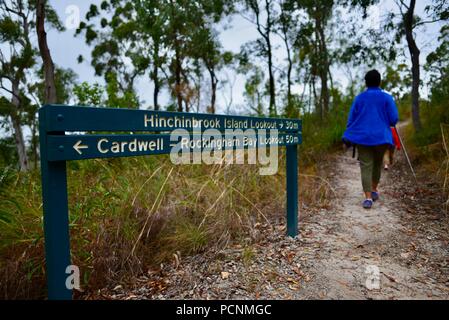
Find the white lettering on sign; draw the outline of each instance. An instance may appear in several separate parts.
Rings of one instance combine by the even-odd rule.
[[[248,120],[240,120],[228,119],[226,120],[225,121],[225,125],[226,129],[248,129]]]
[[[278,129],[277,126],[278,125],[274,122],[270,122],[262,120],[251,120],[251,124],[250,122],[251,128],[258,129]]]
[[[152,127],[175,128],[195,128],[216,129],[220,129],[220,122],[218,118],[208,119],[198,119],[194,117],[174,116],[167,117],[163,117],[156,115],[150,115],[144,114],[144,127]]]
[[[110,141],[106,138],[103,138],[98,141],[97,146],[98,151],[103,154],[112,153],[116,154],[121,153],[129,152],[131,153],[153,151],[158,151],[163,150],[164,146],[164,141],[160,138],[153,140],[144,140],[134,139],[130,141]]]
[[[170,145],[171,147],[170,158],[173,164],[200,164],[202,161],[207,164],[238,163],[244,164],[245,158],[245,149],[247,149],[247,159],[249,164],[255,164],[257,156],[260,164],[268,166],[259,168],[260,175],[271,175],[276,173],[278,168],[278,145],[286,143],[284,136],[279,137],[277,130],[270,130],[270,136],[267,136],[266,130],[261,130],[258,132],[252,129],[244,130],[240,129],[232,130],[226,129],[224,137],[219,130],[212,129],[206,130],[202,133],[190,135],[187,129],[176,129],[170,135]]]

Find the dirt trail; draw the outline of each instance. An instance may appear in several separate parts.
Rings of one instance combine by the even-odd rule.
[[[307,284],[305,288],[315,296],[321,288],[325,293],[324,298],[337,299],[408,299],[449,298],[447,283],[439,283],[431,278],[432,270],[427,270],[425,264],[426,252],[419,252],[418,247],[429,246],[442,257],[448,257],[446,242],[430,238],[417,237],[408,220],[404,218],[406,208],[399,202],[411,200],[397,198],[398,194],[397,189],[403,186],[392,173],[384,173],[380,202],[376,202],[372,210],[361,209],[361,186],[358,162],[347,155],[337,156],[335,187],[341,200],[334,214],[323,216],[328,233],[320,234],[323,242],[323,249],[319,256],[320,262],[313,271],[317,275],[316,282]],[[379,270],[379,286],[377,291],[375,285],[366,284],[368,278],[374,279]]]
[[[137,280],[133,290],[124,290],[120,286],[103,294],[104,298],[121,299],[320,299],[449,299],[449,246],[447,224],[447,217],[431,203],[426,203],[434,194],[418,189],[407,173],[404,160],[399,154],[397,166],[384,175],[381,185],[381,198],[369,212],[361,208],[360,176],[358,163],[349,153],[334,156],[335,167],[328,177],[339,200],[332,209],[324,209],[311,213],[301,208],[300,235],[296,240],[285,237],[284,221],[279,221],[276,226],[256,224],[252,238],[258,240],[254,244],[233,246],[225,250],[206,253],[179,259],[174,263],[153,271]],[[379,280],[378,288],[367,285],[367,278]]]

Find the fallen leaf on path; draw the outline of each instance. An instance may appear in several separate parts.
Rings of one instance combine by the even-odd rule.
[[[396,283],[398,282],[394,277],[387,274],[383,272],[381,272],[385,277],[391,281]]]
[[[300,283],[292,278],[287,278],[286,280],[289,282],[296,284]]]

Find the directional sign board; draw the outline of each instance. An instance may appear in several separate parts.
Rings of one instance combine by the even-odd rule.
[[[272,130],[276,130],[288,132],[301,132],[301,120],[287,119],[278,119],[254,117],[232,116],[192,113],[183,113],[159,111],[85,107],[57,105],[42,108],[42,121],[44,121],[47,131],[63,131],[67,132],[80,131],[107,131],[152,132],[171,131],[177,129],[183,129],[190,130],[199,129],[203,130],[208,129],[216,129],[223,132],[228,129],[233,130],[237,129]]]
[[[278,135],[275,140],[269,136],[263,137],[255,135],[239,135],[227,137],[224,134],[217,137],[205,135],[198,137],[188,135],[184,136],[173,137],[168,134],[131,134],[125,135],[121,134],[109,135],[49,135],[47,140],[48,148],[48,161],[77,160],[96,158],[104,158],[138,156],[145,155],[168,154],[178,145],[181,151],[199,152],[211,150],[212,151],[223,151],[228,145],[231,150],[255,148],[274,145],[281,146],[296,145],[301,142],[301,135],[292,133],[283,133]]]
[[[81,106],[47,105],[39,110],[39,119],[44,225],[48,295],[50,299],[72,299],[72,289],[66,285],[67,269],[70,264],[70,252],[66,160],[76,160],[166,154],[173,152],[219,152],[230,150],[251,149],[275,146],[285,146],[287,150],[286,155],[287,179],[287,235],[294,237],[298,232],[298,162],[297,146],[302,143],[302,122],[296,119],[280,119],[252,117],[142,110],[85,107]]]

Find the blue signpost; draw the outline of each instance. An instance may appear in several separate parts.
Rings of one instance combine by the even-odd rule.
[[[72,290],[66,285],[67,267],[71,266],[66,165],[66,161],[73,160],[164,154],[170,153],[173,147],[184,138],[195,139],[195,133],[214,128],[219,134],[209,135],[205,132],[205,139],[198,148],[190,148],[186,151],[194,152],[208,150],[210,141],[232,142],[233,149],[256,148],[269,145],[286,146],[287,196],[287,236],[295,237],[298,233],[298,155],[297,146],[302,143],[302,124],[300,120],[292,119],[281,119],[172,112],[57,105],[47,105],[39,110],[39,120],[44,226],[48,295],[48,299],[72,299]],[[269,135],[264,136],[264,131],[277,130],[279,134],[271,140]],[[185,133],[170,135],[176,129],[182,129]],[[227,136],[228,130],[234,130],[238,134]]]

